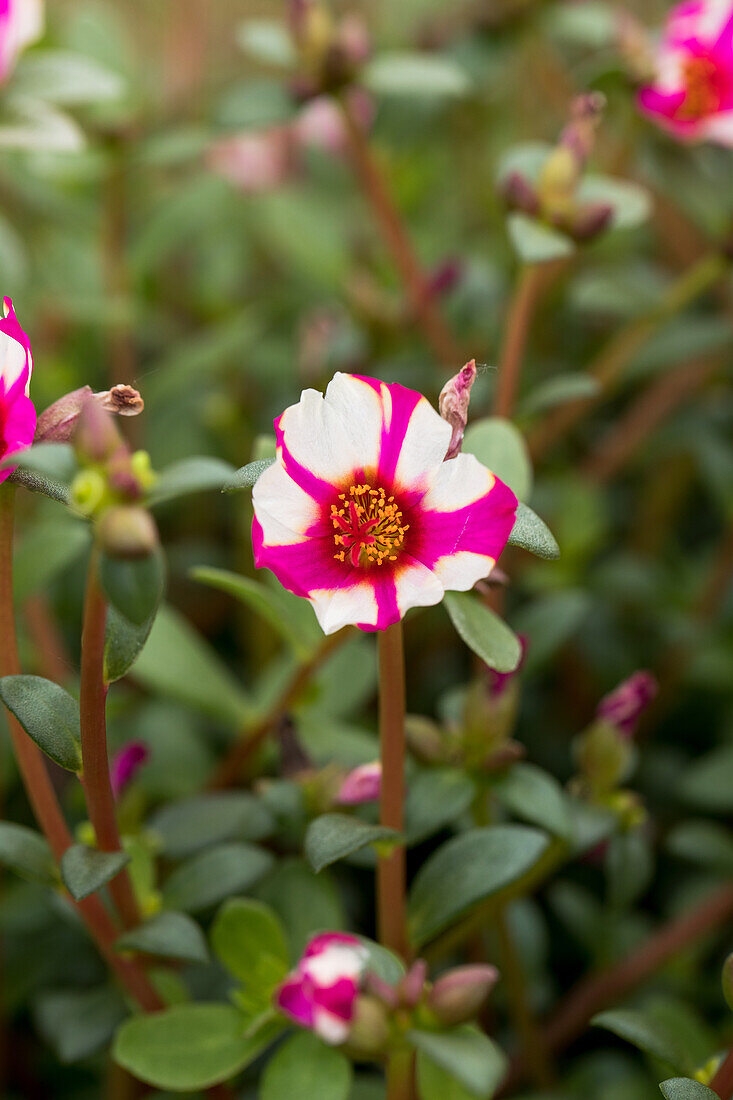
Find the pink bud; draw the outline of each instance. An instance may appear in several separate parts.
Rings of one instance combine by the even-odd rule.
[[[297,966],[275,992],[275,1005],[287,1016],[301,1027],[314,1031],[324,1042],[334,1045],[346,1042],[355,1016],[357,999],[367,960],[367,951],[356,937],[339,933],[324,933],[311,940]]]
[[[489,680],[489,694],[491,698],[495,700],[501,697],[521,670],[526,658],[529,642],[527,635],[518,635],[521,647],[521,654],[519,663],[516,669],[509,673],[500,673],[492,669],[487,669]]]
[[[73,440],[75,450],[82,463],[88,462],[95,463],[108,461],[122,446],[121,438],[112,417],[93,396],[87,396],[83,403],[76,422]]]
[[[72,440],[81,411],[86,401],[93,398],[106,412],[127,417],[137,415],[144,409],[144,402],[138,391],[127,385],[118,385],[109,390],[94,394],[89,386],[84,386],[61,397],[44,411],[38,418],[34,442],[53,442],[66,443]]]
[[[571,150],[575,157],[578,173],[582,172],[592,151],[595,140],[595,135],[601,120],[606,103],[605,96],[597,91],[578,96],[572,101],[570,109],[570,119],[559,138],[559,145]]]
[[[475,1017],[499,978],[499,973],[495,967],[487,965],[467,965],[452,970],[440,977],[435,983],[428,997],[428,1004],[443,1025],[452,1026],[470,1021]]]
[[[438,297],[448,294],[455,288],[462,276],[462,265],[458,259],[448,259],[436,267],[429,276],[426,289],[431,296]]]
[[[656,696],[658,689],[657,679],[649,672],[642,670],[636,672],[601,700],[596,711],[596,718],[616,727],[623,736],[630,739],[641,716]]]
[[[135,740],[128,743],[113,756],[110,766],[110,779],[114,798],[118,799],[123,791],[132,781],[139,770],[149,759],[149,750],[147,744],[140,740]]]
[[[282,126],[263,130],[245,133],[216,142],[209,150],[207,158],[210,168],[242,191],[251,194],[269,191],[282,186],[295,177],[297,170],[294,135],[289,127]]]
[[[500,186],[500,193],[510,209],[522,212],[535,217],[540,212],[540,201],[534,185],[518,171],[513,171],[504,178]]]
[[[467,422],[471,390],[477,373],[475,360],[471,360],[462,368],[460,372],[448,381],[441,392],[439,398],[439,411],[441,416],[452,425],[453,431],[448,449],[444,460],[452,459],[460,452]]]
[[[420,959],[415,962],[401,981],[398,988],[398,993],[402,1004],[409,1008],[414,1008],[422,998],[428,971],[427,963]]]
[[[355,805],[379,800],[381,789],[382,767],[380,761],[359,766],[351,771],[344,780],[340,788],[336,801],[342,805]]]
[[[615,211],[614,206],[608,203],[597,202],[583,205],[576,211],[563,227],[578,242],[589,241],[595,238],[608,228],[613,219]]]

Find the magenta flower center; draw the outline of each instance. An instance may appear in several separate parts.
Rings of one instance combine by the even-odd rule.
[[[403,515],[393,495],[388,497],[383,488],[376,489],[365,483],[351,486],[347,492],[339,495],[338,502],[331,508],[331,520],[335,529],[334,541],[338,551],[333,555],[337,560],[346,561],[347,553],[353,566],[376,564],[381,566],[385,560],[395,561],[410,525],[403,523]]]
[[[720,109],[724,96],[723,80],[720,69],[710,57],[694,56],[685,61],[683,78],[685,89],[685,98],[677,113],[682,117],[696,119],[715,113]]]

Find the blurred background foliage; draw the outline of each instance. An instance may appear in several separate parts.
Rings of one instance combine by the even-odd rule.
[[[267,452],[272,419],[307,386],[323,387],[335,370],[360,371],[418,388],[434,401],[449,373],[421,336],[346,157],[310,147],[286,181],[259,192],[245,191],[214,171],[210,151],[224,137],[288,123],[299,109],[281,72],[252,50],[246,21],[284,18],[284,5],[273,0],[53,0],[44,41],[20,62],[17,80],[59,82],[54,101],[80,129],[63,151],[4,148],[0,157],[0,273],[35,350],[33,396],[39,410],[78,385],[136,384],[147,406],[128,432],[160,468],[194,453],[216,456],[237,467]],[[529,639],[517,736],[531,759],[564,783],[572,774],[571,740],[591,719],[599,697],[638,667],[651,668],[662,682],[659,702],[641,731],[635,784],[649,811],[638,878],[619,902],[601,862],[577,862],[511,911],[511,922],[541,1014],[587,969],[623,957],[662,919],[671,916],[733,870],[733,836],[725,824],[733,809],[733,434],[731,285],[728,278],[681,310],[671,310],[635,354],[614,389],[537,461],[530,502],[557,536],[563,557],[551,565],[511,552],[506,620]],[[426,272],[445,275],[438,303],[461,348],[482,365],[472,398],[472,417],[489,412],[507,312],[518,272],[496,183],[502,160],[517,143],[556,140],[573,95],[593,87],[609,101],[592,160],[594,169],[644,185],[651,195],[651,218],[641,227],[611,231],[559,263],[540,300],[528,341],[515,421],[530,437],[552,406],[588,389],[587,366],[618,329],[654,314],[673,280],[730,236],[733,207],[730,152],[712,147],[679,147],[638,115],[604,4],[521,0],[368,0],[347,5],[365,18],[376,51],[421,49],[446,60],[459,89],[432,87],[416,73],[376,96],[371,139]],[[110,697],[112,743],[144,738],[152,755],[123,808],[134,828],[163,802],[197,793],[236,733],[275,698],[294,663],[267,619],[189,576],[199,564],[252,573],[247,500],[208,492],[160,507],[159,518],[170,567],[167,610],[135,670]],[[61,919],[41,886],[5,880],[0,915],[5,948],[4,1000],[12,1021],[12,1096],[96,1099],[108,1070],[99,1051],[124,1010],[117,999],[89,1000],[104,972],[78,927]],[[22,497],[18,574],[24,669],[74,682],[84,573],[80,530],[52,504],[26,494]],[[303,742],[318,764],[352,765],[375,758],[373,643],[363,637],[348,643],[323,670],[293,714]],[[359,867],[314,878],[288,848],[258,890],[286,916],[295,941],[302,944],[305,924],[370,928],[370,875]],[[667,1022],[709,1053],[726,1019],[718,981],[731,931],[688,949],[646,986],[642,999],[657,998]],[[407,623],[409,710],[442,718],[473,667],[441,608],[432,608]],[[658,1095],[656,1067],[606,1033],[594,1029],[562,1064],[562,1086],[542,1097],[644,1100]],[[70,51],[91,63],[67,85],[37,68],[46,49]],[[195,993],[223,991],[223,974],[202,964],[186,970]],[[6,795],[7,818],[29,821],[22,794],[11,778]],[[633,12],[654,28],[666,5],[644,2]],[[672,401],[663,382],[682,367],[689,385]],[[496,997],[498,1038],[505,1029],[501,986]],[[435,844],[435,836],[410,856],[415,868]],[[602,457],[609,438],[620,446],[620,458]],[[378,1095],[366,1081],[354,1097]],[[252,823],[237,836],[260,836]]]

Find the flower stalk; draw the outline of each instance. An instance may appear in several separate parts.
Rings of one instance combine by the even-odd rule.
[[[104,680],[104,650],[107,607],[99,582],[97,552],[93,551],[89,566],[82,629],[80,705],[83,772],[82,778],[90,820],[94,829],[97,844],[101,851],[114,852],[121,850],[121,842],[116,820],[114,799],[110,778],[107,745],[106,722],[106,706],[107,686]],[[109,891],[125,927],[130,928],[139,923],[140,915],[128,872],[124,869],[109,882]]]
[[[493,415],[508,418],[512,416],[515,406],[526,347],[532,320],[541,292],[547,280],[546,265],[527,265],[521,269],[509,311],[494,395]],[[558,265],[552,264],[553,270]]]
[[[404,822],[405,767],[405,682],[402,626],[399,622],[378,633],[380,742],[382,769],[382,783],[380,805],[380,824],[402,833]],[[379,940],[386,947],[405,958],[409,955],[406,920],[406,870],[405,847],[401,844],[388,855],[379,858],[377,872],[377,921]]]

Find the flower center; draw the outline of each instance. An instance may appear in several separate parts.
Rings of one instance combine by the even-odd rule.
[[[722,98],[719,87],[719,76],[717,67],[713,61],[704,57],[692,57],[685,62],[683,76],[686,92],[684,100],[679,110],[681,116],[693,119],[700,118],[716,112],[720,107]]]
[[[376,489],[367,484],[350,486],[348,492],[340,494],[338,503],[331,507],[331,519],[335,529],[334,542],[339,549],[333,557],[344,562],[348,553],[352,566],[375,564],[381,565],[384,560],[395,561],[409,526],[402,522],[402,513],[393,496],[387,497],[384,489]]]

